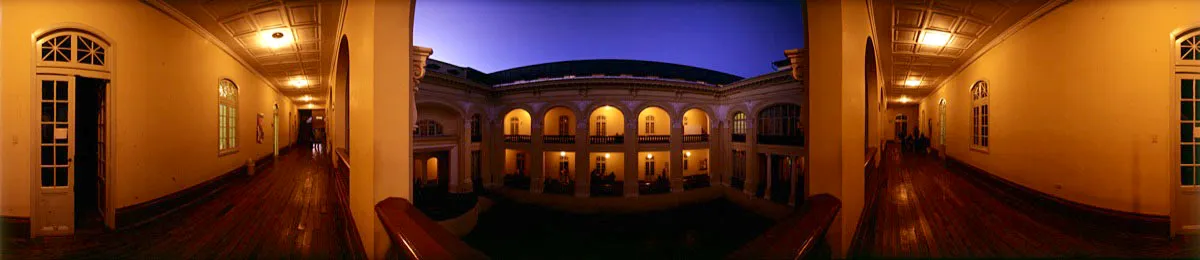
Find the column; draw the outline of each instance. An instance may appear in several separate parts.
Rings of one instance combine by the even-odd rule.
[[[470,128],[470,121],[468,117],[463,117],[463,126],[459,134],[458,147],[457,151],[458,159],[458,171],[451,173],[457,175],[458,182],[451,182],[450,192],[463,193],[471,192],[473,189],[473,182],[471,174],[471,165]]]
[[[493,116],[489,121],[489,128],[491,131],[484,132],[484,141],[490,153],[486,154],[490,165],[483,170],[490,178],[491,184],[497,187],[504,185],[505,156],[505,152],[503,136],[503,126],[497,117]]]
[[[724,125],[722,121],[714,120],[710,120],[713,122],[709,135],[709,166],[710,186],[716,186],[729,183],[723,180],[729,175],[729,171],[723,171],[728,162],[724,162],[732,155],[725,154],[729,149],[725,147],[726,143],[723,137],[728,135],[720,128]],[[718,165],[722,167],[713,167]]]
[[[791,189],[789,193],[788,206],[795,206],[798,187],[797,183],[799,175],[798,173],[799,169],[799,156],[793,156],[789,155],[788,157],[791,159],[791,164],[789,169],[788,169],[790,177],[791,183],[790,185]]]
[[[625,197],[638,197],[637,175],[638,171],[637,134],[637,116],[629,117],[625,117],[624,142],[624,157],[625,167],[623,191]]]
[[[586,116],[579,116],[579,114],[584,112],[576,112],[576,118],[575,141],[575,155],[574,166],[575,172],[574,176],[575,184],[575,197],[588,197],[590,194],[590,167],[589,163],[591,156],[588,144],[588,120]]]
[[[683,140],[682,113],[676,113],[678,116],[671,121],[669,152],[670,163],[669,176],[671,192],[679,192],[683,191]]]
[[[764,194],[764,199],[771,199],[773,179],[772,173],[773,167],[772,158],[772,154],[767,153],[769,154],[765,154],[766,160],[766,172],[763,174],[766,174],[766,188]]]
[[[747,127],[746,138],[746,143],[747,145],[745,162],[746,164],[746,173],[744,185],[744,192],[747,194],[753,195],[757,189],[759,173],[757,146],[757,132],[754,127],[756,118],[749,115],[747,115],[746,122]]]
[[[546,168],[542,144],[543,142],[543,133],[542,118],[536,116],[532,116],[531,135],[531,143],[528,144],[530,156],[526,158],[530,161],[526,169],[530,171],[531,182],[530,185],[530,191],[533,193],[543,193],[544,183],[544,169]]]

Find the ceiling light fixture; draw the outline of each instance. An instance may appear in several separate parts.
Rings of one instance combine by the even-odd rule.
[[[903,96],[898,99],[898,101],[901,103],[907,103],[911,101],[911,99],[906,96]]]
[[[911,79],[907,79],[904,83],[904,85],[912,87],[920,86],[922,82],[921,80],[914,78],[909,78]]]
[[[300,97],[301,102],[302,101],[311,101],[312,99],[312,97],[307,95]]]
[[[945,32],[941,31],[931,30],[924,30],[922,36],[920,40],[920,44],[936,46],[943,46],[947,44],[951,36],[950,33]]]
[[[653,157],[653,155],[651,154],[647,154],[646,158],[648,159],[652,159]]]
[[[293,38],[290,32],[287,28],[277,29],[264,31],[260,32],[260,44],[266,47],[274,49],[280,48],[288,45],[293,42]]]
[[[309,85],[309,81],[303,78],[298,77],[292,79],[288,82],[290,86],[299,87],[305,87]]]

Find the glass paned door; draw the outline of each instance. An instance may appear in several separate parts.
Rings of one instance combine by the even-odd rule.
[[[1177,82],[1179,99],[1178,125],[1179,133],[1177,137],[1179,148],[1178,169],[1179,177],[1176,181],[1179,185],[1176,196],[1176,208],[1178,212],[1172,217],[1173,221],[1179,221],[1183,223],[1175,223],[1186,232],[1195,232],[1200,231],[1200,193],[1200,181],[1197,177],[1200,165],[1200,132],[1200,113],[1197,113],[1200,108],[1200,96],[1195,90],[1200,81],[1200,75],[1181,75]]]
[[[74,140],[74,77],[65,76],[37,75],[39,86],[36,88],[40,115],[38,122],[39,139],[36,153],[37,163],[38,204],[34,226],[35,232],[41,235],[71,235],[74,230],[74,180],[73,176]]]

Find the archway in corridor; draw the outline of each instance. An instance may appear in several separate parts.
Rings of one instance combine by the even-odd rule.
[[[671,121],[670,114],[664,109],[659,107],[651,106],[643,109],[638,116],[638,143],[670,143],[670,127]]]
[[[546,111],[543,121],[543,142],[547,143],[570,144],[575,143],[575,132],[576,134],[575,123],[577,122],[574,111],[566,107],[560,106],[556,106]]]
[[[512,110],[505,115],[503,119],[504,126],[503,130],[506,142],[526,143],[530,143],[531,127],[531,114],[526,110],[517,108]]]
[[[615,107],[606,105],[597,108],[592,111],[589,116],[589,143],[594,144],[619,144],[624,142],[624,116],[622,112]]]

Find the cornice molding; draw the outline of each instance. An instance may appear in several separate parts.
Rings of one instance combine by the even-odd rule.
[[[142,0],[142,2],[177,21],[209,41],[235,60],[246,69],[250,71],[270,87],[281,96],[288,97],[283,93],[281,89],[259,71],[252,66],[218,38],[206,30],[202,26],[180,11],[161,0]],[[291,102],[291,98],[286,99]]]

